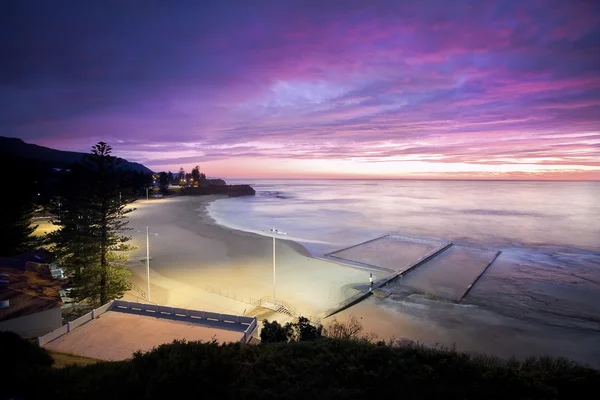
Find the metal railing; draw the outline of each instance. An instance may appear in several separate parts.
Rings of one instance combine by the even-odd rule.
[[[216,288],[210,285],[206,285],[205,290],[210,293],[216,294],[225,297],[248,304],[255,306],[263,307],[269,305],[275,306],[273,310],[280,313],[294,317],[298,317],[298,312],[292,305],[285,301],[279,299],[275,300],[272,296],[265,296],[259,299],[257,299],[250,297],[240,296],[232,292],[221,290],[220,288]],[[271,309],[271,307],[265,307]]]
[[[143,298],[145,299],[146,297],[146,292],[138,286],[132,283],[131,284],[131,289],[137,293]]]
[[[133,302],[128,302],[120,300],[114,300],[72,321],[45,335],[38,338],[38,345],[42,347],[48,343],[64,335],[104,313],[111,310],[151,316],[159,318],[164,318],[176,320],[185,320],[203,325],[207,325],[219,329],[235,330],[243,333],[242,339],[245,343],[249,341],[257,326],[257,318],[210,312],[158,305]]]

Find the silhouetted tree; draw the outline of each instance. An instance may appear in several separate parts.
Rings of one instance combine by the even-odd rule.
[[[198,186],[200,178],[200,175],[199,166],[196,166],[192,171],[192,182],[194,186]]]
[[[131,189],[134,196],[145,196],[146,187],[152,187],[152,174],[145,174],[141,172],[135,171],[131,171],[129,177],[131,185]]]
[[[315,340],[321,338],[322,334],[322,326],[316,326],[312,325],[308,319],[304,317],[300,316],[295,324],[293,324],[293,328],[295,333],[294,339],[298,341],[306,341]]]
[[[186,176],[185,172],[183,168],[180,168],[178,175],[178,183],[181,185],[185,183]]]
[[[72,168],[71,173],[66,175],[61,188],[61,194],[53,203],[54,224],[61,227],[48,235],[48,241],[54,245],[54,250],[60,263],[72,276],[73,287],[72,296],[77,301],[86,301],[93,305],[103,304],[112,299],[121,297],[130,287],[128,280],[130,273],[123,265],[127,258],[118,252],[132,249],[127,244],[131,237],[122,235],[127,229],[126,215],[133,210],[125,207],[135,199],[131,192],[130,175],[117,168],[119,160],[111,154],[111,147],[102,141],[92,147],[92,153]]]
[[[288,342],[293,334],[292,324],[287,323],[283,326],[276,321],[270,322],[266,319],[262,321],[263,325],[262,329],[260,333],[261,342],[265,343],[284,342]]]
[[[174,181],[174,177],[171,171],[170,170],[167,174],[168,179],[168,183],[171,184],[175,183]]]
[[[168,193],[168,187],[169,183],[168,174],[164,172],[161,172],[159,176],[159,186],[161,193],[166,194]]]
[[[0,219],[0,230],[1,234],[0,245],[0,256],[10,256],[24,253],[35,249],[40,243],[39,239],[32,235],[37,226],[32,225],[32,219],[37,208],[36,203],[38,196],[38,180],[34,165],[27,162],[9,157],[4,157],[0,162],[0,168],[6,173],[11,170],[19,170],[20,176],[15,180],[11,180],[9,189],[2,193],[2,215]]]
[[[322,337],[322,326],[320,325],[316,326],[311,324],[307,318],[300,316],[296,323],[289,323],[289,322],[282,326],[276,321],[269,322],[268,320],[263,320],[263,327],[260,334],[261,340],[263,342],[277,342],[300,341],[308,341],[318,339]]]

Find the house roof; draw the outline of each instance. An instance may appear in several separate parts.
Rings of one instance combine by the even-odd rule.
[[[12,260],[0,259],[0,295],[0,301],[9,301],[9,306],[4,308],[0,308],[0,321],[11,319],[61,306],[62,302],[59,292],[61,289],[61,282],[52,278],[51,274],[47,265],[19,260]]]

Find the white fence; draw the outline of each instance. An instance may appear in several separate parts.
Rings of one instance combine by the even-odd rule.
[[[67,333],[76,328],[90,321],[100,315],[104,313],[109,309],[113,302],[110,302],[80,317],[75,320],[68,323],[45,335],[38,338],[38,345],[43,346],[48,343]]]
[[[222,329],[232,330],[243,332],[242,342],[247,343],[251,338],[253,333],[257,326],[257,321],[256,317],[250,317],[201,311],[188,309],[133,302],[129,302],[118,300],[114,300],[76,319],[45,335],[37,338],[39,346],[43,346],[48,343],[90,321],[109,310],[119,311],[170,319],[179,320],[187,320],[191,322]]]

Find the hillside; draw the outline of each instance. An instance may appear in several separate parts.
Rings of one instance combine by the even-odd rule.
[[[22,139],[3,137],[0,136],[0,157],[8,155],[14,158],[30,159],[35,160],[56,168],[67,168],[71,165],[81,160],[86,153],[63,151],[33,144],[25,143]],[[152,171],[141,164],[124,160],[123,159],[122,168],[146,174],[152,173]]]
[[[216,343],[180,342],[160,346],[149,353],[134,355],[132,360],[120,362],[100,362],[94,365],[51,368],[52,360],[45,350],[30,344],[10,333],[0,333],[0,349],[5,366],[11,367],[3,373],[5,394],[20,398],[101,399],[176,399],[180,398],[227,399],[317,399],[321,398],[360,399],[384,399],[389,398],[412,399],[568,399],[587,398],[600,390],[600,371],[576,365],[562,359],[542,358],[520,362],[473,356],[451,350],[435,349],[413,345],[395,346],[358,340],[320,339],[315,341],[250,345],[236,343],[221,345]]]

